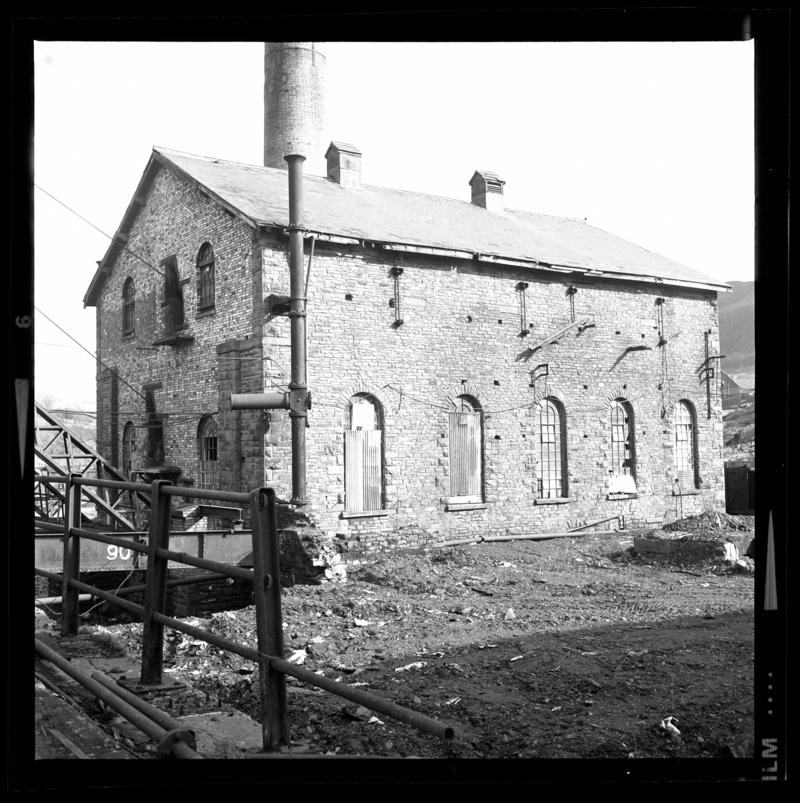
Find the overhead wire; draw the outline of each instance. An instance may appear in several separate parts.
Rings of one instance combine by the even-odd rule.
[[[45,313],[40,309],[34,305],[34,309],[74,342],[82,349],[91,356],[101,365],[108,370],[113,372],[115,370],[107,365],[98,357],[73,337],[64,329]],[[142,394],[133,386],[117,374],[118,378],[128,387],[141,398],[146,401],[146,397]]]
[[[166,275],[161,271],[146,260],[119,241],[117,237],[108,234],[72,208],[67,204],[39,185],[34,182],[32,185],[51,198],[100,233],[112,241],[116,240],[125,251],[129,253],[166,280]]]
[[[116,239],[107,233],[48,191],[34,182],[35,187],[112,241]],[[437,409],[448,411],[448,407],[419,399],[389,385],[383,386],[400,394],[401,398],[407,398],[418,403]],[[42,311],[35,307],[39,312],[104,367],[111,370],[102,360],[87,349]],[[166,279],[165,274],[121,242],[121,247],[148,267],[155,271],[161,277]],[[484,303],[479,306],[485,311],[491,310],[502,313],[519,314],[519,308],[514,309]],[[500,410],[485,410],[485,414],[495,414],[517,410],[532,406],[534,402]],[[311,268],[315,238],[311,237],[312,248],[306,274],[306,295]],[[145,397],[117,373],[118,378],[141,398],[147,401]],[[287,389],[279,386],[268,377],[264,377],[272,387],[285,393]],[[182,415],[189,419],[195,416],[184,412],[178,414],[159,411],[159,415]],[[262,357],[251,357],[235,356],[231,358],[240,361],[254,359],[266,359]],[[113,415],[123,416],[125,413],[118,412]],[[326,404],[317,403],[321,406],[331,406]],[[45,345],[58,345],[56,344],[41,344]]]

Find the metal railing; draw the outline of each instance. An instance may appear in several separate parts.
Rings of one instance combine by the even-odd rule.
[[[259,668],[263,750],[270,751],[289,744],[286,684],[287,675],[446,740],[455,738],[452,726],[293,664],[284,659],[276,497],[273,489],[261,488],[244,493],[173,486],[168,480],[158,480],[148,484],[92,479],[73,474],[60,479],[65,483],[65,519],[63,533],[63,576],[36,567],[35,574],[62,582],[61,634],[65,636],[78,634],[79,625],[79,591],[113,604],[143,621],[140,683],[145,686],[161,684],[163,664],[164,628],[168,627],[253,661]],[[244,579],[252,583],[256,617],[257,649],[234,642],[166,615],[167,586],[192,580],[171,581],[167,578],[170,561],[210,571],[220,576]],[[169,549],[171,501],[173,496],[212,499],[250,506],[253,569],[214,561]],[[83,485],[128,490],[150,494],[150,524],[145,544],[136,533],[133,540],[80,527],[81,489]],[[147,558],[146,583],[112,593],[79,580],[81,539],[98,541],[126,548]],[[144,592],[144,605],[124,598],[135,590]]]

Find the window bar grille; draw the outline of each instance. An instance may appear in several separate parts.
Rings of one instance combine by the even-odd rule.
[[[198,487],[206,489],[215,489],[218,485],[218,425],[214,417],[207,417],[202,420],[199,428],[198,441],[199,463],[199,478]]]
[[[562,439],[560,413],[550,401],[543,401],[538,407],[539,449],[539,467],[538,488],[540,498],[557,498],[563,496],[562,447]]]
[[[202,247],[198,257],[198,308],[200,311],[211,310],[215,305],[215,259],[213,249],[209,243]]]
[[[692,412],[685,402],[679,402],[676,407],[674,428],[675,434],[675,446],[674,451],[675,457],[676,481],[681,488],[685,484],[691,487],[696,487],[695,432],[694,417]]]
[[[611,452],[612,472],[613,476],[629,475],[633,476],[633,454],[629,412],[624,404],[616,401],[611,408]]]

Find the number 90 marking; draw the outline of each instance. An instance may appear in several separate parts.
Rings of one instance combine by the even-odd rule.
[[[113,545],[109,545],[107,548],[107,560],[114,560],[119,559],[126,560],[130,558],[132,553],[130,549]]]

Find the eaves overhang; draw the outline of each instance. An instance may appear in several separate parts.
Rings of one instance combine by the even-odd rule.
[[[496,254],[418,244],[360,238],[307,227],[304,231],[304,237],[314,237],[317,241],[350,246],[474,261],[501,266],[536,270],[559,274],[578,275],[592,279],[600,279],[649,284],[715,292],[727,292],[732,289],[730,285],[722,282],[702,282],[603,268],[590,268],[574,264],[561,264]],[[278,231],[288,236],[288,230],[285,223],[257,221],[257,227],[262,233]]]

